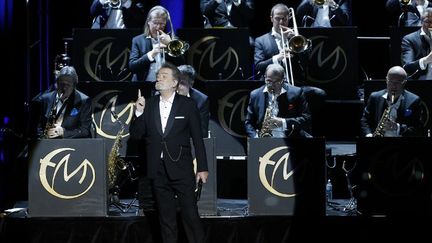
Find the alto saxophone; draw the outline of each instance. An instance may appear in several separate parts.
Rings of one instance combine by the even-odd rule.
[[[124,126],[123,123],[121,128],[118,132],[114,141],[114,143],[109,154],[108,159],[108,183],[109,189],[113,188],[116,184],[118,174],[119,170],[124,170],[128,167],[127,166],[126,162],[120,157],[120,155],[119,151],[121,147],[121,141],[124,131]]]
[[[384,111],[378,124],[373,134],[373,137],[384,137],[385,131],[385,126],[387,122],[390,118],[390,113],[392,108],[393,102],[394,104],[395,95],[396,94],[392,93],[391,98],[391,102],[388,106]]]
[[[258,134],[258,137],[262,138],[263,137],[271,137],[273,136],[272,131],[269,126],[269,121],[272,117],[273,116],[274,100],[272,100],[270,104],[267,106],[262,124],[262,126]]]

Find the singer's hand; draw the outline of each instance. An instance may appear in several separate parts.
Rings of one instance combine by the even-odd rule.
[[[138,91],[138,97],[135,103],[136,111],[138,111],[138,112],[142,113],[144,112],[145,104],[145,99],[141,94],[141,92],[139,88]]]
[[[201,171],[203,172],[198,172],[196,175],[196,182],[197,184],[200,179],[203,183],[206,183],[208,176],[208,171]]]

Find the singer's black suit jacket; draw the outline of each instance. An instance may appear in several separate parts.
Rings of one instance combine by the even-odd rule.
[[[406,90],[402,94],[404,98],[401,103],[397,111],[397,117],[396,122],[400,124],[400,135],[405,137],[408,136],[420,136],[422,133],[422,126],[420,116],[421,112],[421,108],[420,104],[421,102],[420,98],[416,95]],[[387,91],[386,89],[375,92],[372,92],[365,107],[361,121],[361,127],[364,135],[366,135],[374,132],[381,118],[384,111],[388,107],[386,100],[382,97]]]
[[[308,105],[303,92],[301,88],[287,84],[283,87],[288,91],[277,98],[279,110],[277,117],[285,118],[287,126],[286,134],[291,133],[292,127],[294,124],[294,130],[292,134],[294,136],[306,136],[305,131],[310,130],[310,120],[311,116],[309,110]],[[257,133],[256,131],[261,129],[269,99],[268,94],[263,92],[265,86],[261,87],[252,91],[251,90],[247,111],[245,122],[245,127],[248,137],[254,138]]]
[[[351,9],[350,11],[351,5],[350,0],[334,0],[340,7],[335,10],[329,9],[329,17],[331,26],[349,26],[351,23]],[[308,16],[314,19],[316,18],[319,8],[317,5],[311,3],[310,0],[303,0],[297,8],[296,12],[297,22],[299,24],[305,25],[305,27],[310,26],[314,21],[308,21],[304,16]]]
[[[418,30],[403,37],[401,44],[401,52],[402,64],[407,73],[413,76],[410,78],[417,79],[425,79],[427,72],[427,67],[425,70],[421,70],[419,64],[419,60],[429,54],[430,50],[430,46],[428,42],[424,36],[420,35],[421,29]]]
[[[69,97],[66,102],[65,112],[61,126],[64,128],[64,138],[84,138],[91,137],[91,100],[88,96],[81,92],[76,89]],[[53,91],[44,94],[38,97],[35,101],[38,105],[41,112],[41,116],[40,116],[37,134],[39,138],[44,130],[50,114],[52,108],[56,101],[57,91]]]
[[[201,126],[199,113],[195,102],[190,98],[176,94],[174,99],[169,117],[167,123],[165,132],[162,133],[159,104],[160,100],[160,95],[153,96],[147,99],[144,112],[141,116],[133,120],[129,129],[131,138],[143,140],[145,145],[145,149],[147,168],[147,176],[153,180],[156,176],[159,163],[161,163],[161,153],[163,150],[163,159],[167,173],[172,180],[193,176],[193,166],[190,139],[192,138],[195,150],[195,154],[197,161],[197,172],[207,171],[207,166],[206,153],[201,132]]]
[[[143,34],[136,36],[132,39],[132,45],[130,54],[129,59],[129,69],[133,74],[132,81],[145,81],[149,71],[151,62],[148,58],[147,53],[153,49],[152,42],[150,38],[148,38]],[[177,57],[171,57],[166,52],[165,57],[167,61],[177,66],[183,64],[184,60],[183,56]],[[152,61],[155,62],[155,60]]]

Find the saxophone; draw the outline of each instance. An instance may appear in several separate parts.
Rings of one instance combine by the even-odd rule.
[[[267,106],[262,124],[261,130],[259,131],[258,136],[260,138],[267,137],[271,137],[273,136],[272,131],[269,126],[269,120],[272,118],[273,114],[274,102],[274,98],[268,106]]]
[[[390,113],[392,108],[393,102],[394,104],[395,95],[393,92],[391,95],[391,102],[388,106],[384,111],[378,124],[376,129],[373,134],[373,137],[384,137],[385,131],[385,125],[390,118]]]
[[[114,143],[109,154],[108,159],[108,183],[109,189],[114,188],[116,184],[118,174],[119,170],[124,170],[128,167],[127,166],[126,162],[120,157],[120,155],[119,151],[121,147],[121,141],[124,131],[124,127],[123,124],[121,128],[118,132],[114,141]]]
[[[55,127],[55,123],[57,118],[56,116],[56,112],[57,106],[60,101],[62,98],[64,93],[60,93],[59,97],[55,100],[52,106],[46,122],[44,130],[41,137],[42,138],[48,139],[48,130]]]

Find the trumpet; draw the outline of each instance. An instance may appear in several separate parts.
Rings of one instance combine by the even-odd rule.
[[[286,40],[284,39],[283,30],[281,26],[280,28],[282,40],[282,47],[284,55],[284,60],[288,59],[289,65],[289,70],[286,62],[284,62],[286,73],[285,77],[289,78],[289,83],[294,86],[294,80],[292,68],[291,57],[290,55],[286,55],[287,49],[288,48],[288,51],[291,52],[297,53],[301,53],[311,48],[312,44],[311,40],[306,38],[303,36],[299,34],[295,16],[294,8],[290,8],[288,9],[292,17],[293,25],[294,36],[292,37],[288,40],[288,46],[287,48],[286,45]]]
[[[110,0],[109,2],[108,0],[108,5],[112,8],[120,8],[121,4],[121,0]]]
[[[411,4],[411,0],[401,0],[399,1],[400,3],[401,4],[405,7]]]

